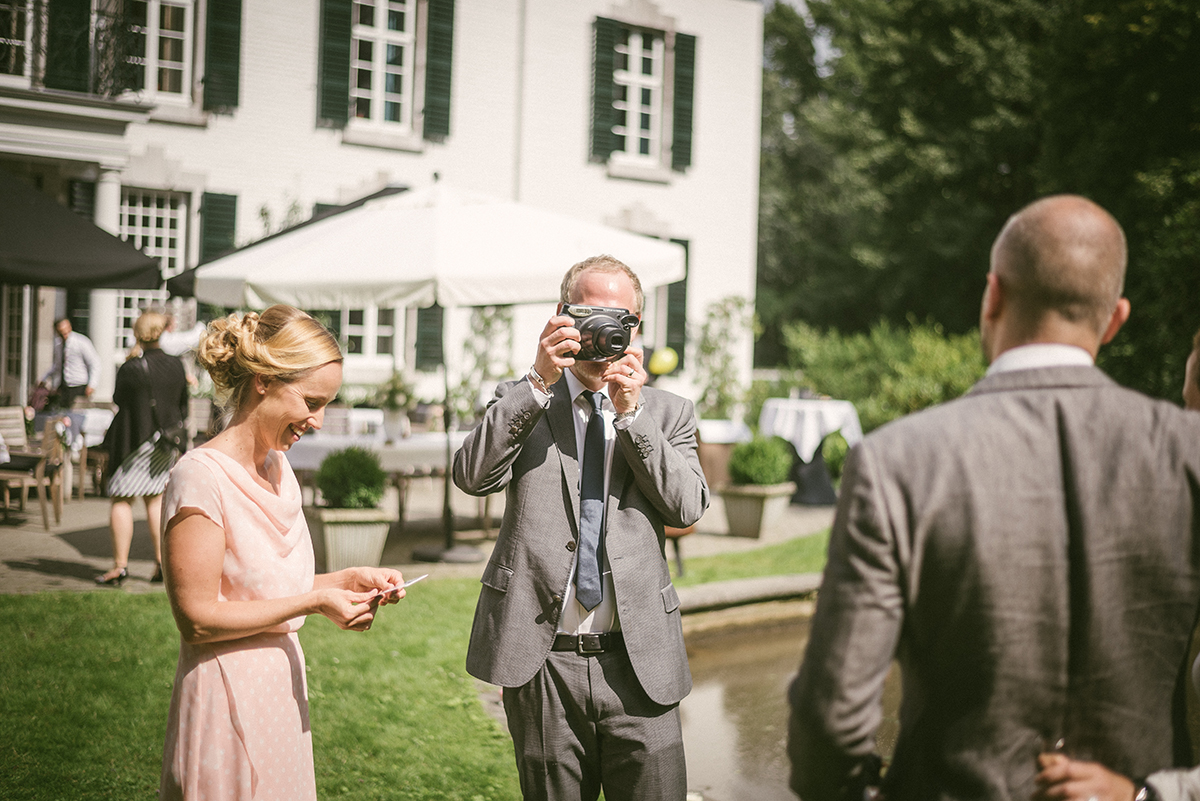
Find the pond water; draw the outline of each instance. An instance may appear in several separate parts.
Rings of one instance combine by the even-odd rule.
[[[690,790],[701,793],[706,801],[796,801],[788,786],[790,767],[786,754],[788,716],[787,689],[799,666],[808,637],[809,621],[805,617],[784,623],[747,627],[719,633],[699,633],[688,636],[688,652],[695,687],[680,705]],[[897,672],[894,668],[885,686],[884,721],[876,738],[882,754],[889,756],[896,737],[899,684]]]

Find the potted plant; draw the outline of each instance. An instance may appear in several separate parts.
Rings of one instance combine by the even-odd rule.
[[[795,488],[795,484],[788,480],[793,462],[791,450],[782,438],[757,435],[748,441],[739,443],[732,448],[728,465],[730,483],[721,490],[730,535],[759,538],[763,529],[780,516]]]
[[[377,387],[374,401],[384,413],[384,429],[387,442],[391,443],[407,436],[411,430],[408,413],[413,404],[413,386],[407,382],[401,372],[393,372],[389,379]]]
[[[358,446],[351,446],[328,454],[322,461],[316,476],[316,482],[323,505],[307,509],[310,527],[323,542],[326,573],[358,565],[378,566],[392,521],[390,513],[380,508],[386,486],[387,476],[376,453]]]

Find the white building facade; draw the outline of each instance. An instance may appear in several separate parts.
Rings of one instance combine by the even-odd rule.
[[[161,259],[165,278],[319,213],[390,187],[421,187],[438,180],[686,245],[689,269],[684,282],[649,293],[643,334],[647,345],[680,349],[683,367],[659,385],[696,397],[689,354],[709,303],[731,295],[753,299],[755,281],[763,10],[757,0],[269,0],[0,0],[0,165]],[[99,396],[110,396],[116,366],[130,342],[129,327],[143,307],[167,303],[167,292],[70,292],[5,286],[0,297],[0,392],[14,402],[48,365],[50,326],[56,316],[71,316],[111,360]],[[430,313],[404,308],[320,309],[347,347],[346,384],[367,387],[399,370],[439,397],[437,370],[419,358],[419,329]],[[531,363],[538,335],[553,306],[516,308],[509,361],[519,374]],[[452,365],[470,328],[468,309],[445,319],[445,358]],[[747,382],[752,348],[749,331],[730,332]],[[186,325],[195,306],[170,302]]]

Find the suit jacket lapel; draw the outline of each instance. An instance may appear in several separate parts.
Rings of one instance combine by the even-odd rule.
[[[570,517],[577,527],[580,514],[580,465],[573,416],[573,407],[567,382],[564,378],[552,386],[553,396],[546,417],[558,452],[569,499],[572,507]]]

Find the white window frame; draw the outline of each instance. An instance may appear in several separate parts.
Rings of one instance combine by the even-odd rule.
[[[25,19],[23,37],[22,41],[10,36],[4,31],[0,30],[0,41],[23,48],[24,52],[22,70],[18,73],[0,72],[0,83],[28,88],[30,84],[32,72],[34,45],[33,37],[34,23],[34,13],[33,0],[0,0],[0,5],[12,9],[14,13],[23,13]]]
[[[187,261],[188,245],[187,226],[189,219],[189,194],[127,187],[122,187],[118,224],[118,235],[146,254],[160,259],[164,277],[169,278],[183,271]],[[135,342],[132,331],[133,324],[139,315],[149,307],[167,308],[170,293],[165,290],[118,290],[117,317],[114,348],[119,351],[127,351]]]
[[[626,63],[625,69],[615,68],[613,74],[615,87],[625,90],[625,99],[614,98],[614,109],[625,114],[625,125],[615,124],[612,131],[623,138],[624,147],[613,151],[610,158],[633,166],[658,167],[662,161],[665,116],[664,111],[666,50],[664,32],[622,25],[623,42],[619,40],[615,47],[618,58],[623,57]],[[644,70],[646,58],[650,60],[650,73]],[[641,153],[642,141],[646,142],[648,152]],[[647,39],[651,39],[651,47],[647,51],[645,44]],[[644,119],[648,127],[643,126]]]
[[[147,23],[143,31],[146,43],[145,57],[130,57],[129,61],[143,67],[143,89],[129,94],[143,101],[188,106],[192,105],[192,90],[194,51],[196,34],[196,0],[137,0],[145,3],[147,8]],[[164,39],[180,39],[183,44],[182,62],[169,62],[177,64],[180,75],[180,90],[176,92],[158,89],[158,73],[164,66],[160,59],[161,45]],[[163,7],[177,7],[183,10],[183,31],[164,32],[161,27]]]
[[[352,114],[349,125],[354,128],[408,134],[412,132],[414,120],[416,52],[418,44],[417,27],[417,2],[413,0],[355,0],[352,25],[350,91]],[[390,74],[397,74],[394,66],[388,64],[389,47],[403,47],[403,57],[399,66],[400,93],[387,92],[387,79]],[[387,28],[389,13],[394,10],[404,13],[404,31],[397,31]],[[384,115],[390,98],[397,98],[402,107],[398,120],[387,120]],[[373,25],[368,26],[359,22],[360,7],[374,7]],[[360,59],[360,42],[371,42],[371,61]],[[359,99],[366,99],[370,108],[369,117],[357,116]],[[369,69],[370,87],[359,87],[359,74]]]

